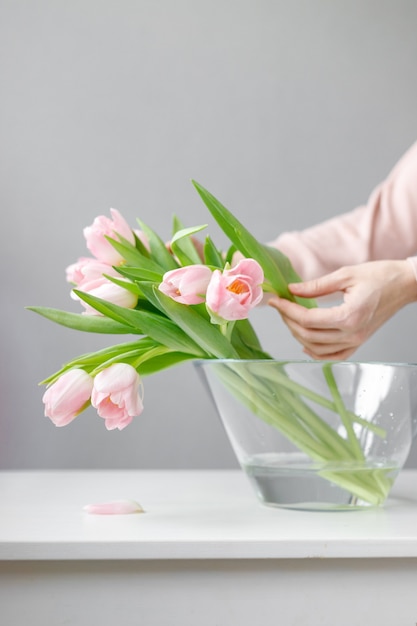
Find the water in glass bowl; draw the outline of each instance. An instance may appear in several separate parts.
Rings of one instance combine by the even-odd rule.
[[[318,510],[347,510],[379,505],[385,500],[400,469],[399,467],[383,459],[367,459],[366,463],[348,462],[326,463],[314,462],[302,453],[265,453],[252,456],[243,464],[243,468],[255,488],[259,498],[264,504],[295,509]]]

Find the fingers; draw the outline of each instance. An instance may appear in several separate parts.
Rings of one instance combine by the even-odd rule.
[[[268,304],[279,311],[288,320],[301,327],[312,329],[322,329],[337,328],[342,325],[343,313],[340,306],[336,306],[329,308],[313,308],[309,309],[296,303],[283,298],[274,296],[269,299]]]
[[[336,329],[320,330],[312,329],[303,327],[283,316],[283,320],[287,325],[292,335],[303,345],[305,352],[314,358],[321,359],[333,357],[337,359],[336,355],[341,355],[346,356],[348,352],[352,353],[358,347],[354,339],[344,332]]]
[[[303,345],[305,354],[316,360],[337,360],[346,359],[354,353],[361,343],[359,335],[350,333],[343,321],[343,310],[341,306],[323,309],[308,309],[297,304],[281,298],[273,297],[268,304],[279,311],[283,320],[296,340]]]
[[[315,280],[288,285],[292,294],[300,297],[313,298],[329,295],[339,292],[343,294],[343,302],[338,306],[308,309],[294,302],[277,297],[271,297],[269,304],[278,310],[293,335],[303,346],[306,354],[316,359],[346,359],[375,332],[379,327],[408,302],[415,301],[417,292],[414,273],[406,261],[375,261],[342,268],[332,273]]]
[[[330,350],[324,353],[319,353],[305,349],[302,351],[306,354],[311,358],[315,360],[327,360],[325,361],[347,360],[357,350],[357,346],[353,348],[349,348],[341,350],[334,352]]]
[[[330,295],[342,290],[346,287],[347,274],[346,273],[347,268],[343,268],[320,278],[309,281],[297,283],[292,283],[289,285],[289,289],[292,294],[302,297],[311,298],[315,298]]]

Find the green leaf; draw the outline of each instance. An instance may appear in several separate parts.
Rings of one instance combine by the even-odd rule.
[[[180,220],[177,215],[174,215],[173,217],[172,230],[172,236],[173,236],[180,230],[184,228],[184,226],[182,222]]]
[[[135,265],[141,262],[142,257],[146,257],[138,250],[136,246],[126,239],[121,236],[122,235],[117,235],[117,239],[109,236],[105,236],[106,239],[112,246],[123,258],[126,262]]]
[[[205,240],[204,249],[204,259],[206,264],[218,268],[223,269],[225,262],[222,257],[220,252],[215,246],[213,242],[208,235]]]
[[[291,283],[300,282],[300,277],[292,265],[290,261],[279,249],[269,246],[265,246],[266,249],[276,265],[280,267],[282,273],[287,283]],[[296,302],[307,308],[315,308],[317,305],[316,300],[307,298],[293,297]]]
[[[121,241],[117,241],[107,236],[106,238],[125,260],[127,264],[137,267],[140,267],[154,272],[164,274],[164,268],[154,261],[147,255],[142,254],[136,247],[126,240],[120,237]],[[116,265],[115,270],[119,269]]]
[[[212,324],[201,316],[193,307],[179,303],[154,288],[154,293],[155,297],[168,317],[205,350],[206,353],[218,358],[238,358],[238,354],[231,344],[222,334],[219,327]]]
[[[151,256],[160,267],[163,268],[163,272],[175,269],[179,266],[167,248],[166,245],[155,231],[154,231],[139,219],[137,221],[148,240],[151,251]]]
[[[108,318],[94,315],[78,314],[59,310],[54,308],[30,306],[26,309],[33,311],[46,318],[60,325],[76,330],[87,332],[107,334],[129,334],[139,332],[125,324]]]
[[[141,267],[121,266],[117,267],[117,271],[123,276],[133,281],[147,281],[154,282],[158,283],[162,281],[163,274],[151,271]]]
[[[147,282],[138,282],[139,286],[142,292],[149,303],[159,311],[163,314],[166,315],[163,307],[158,299],[155,294],[157,289],[158,289],[158,285],[153,283]]]
[[[144,333],[159,343],[173,350],[192,355],[196,357],[207,357],[207,353],[191,338],[173,322],[166,317],[138,310],[137,314],[140,321],[141,327]]]
[[[160,309],[149,301],[144,295],[139,297],[137,305],[136,304],[135,310],[142,311],[146,311],[150,313],[157,314],[161,314]],[[150,282],[146,283],[140,282],[140,288],[143,295],[142,285],[146,284],[150,285],[154,284]]]
[[[122,324],[128,325],[132,329],[141,334],[143,333],[138,316],[139,311],[119,306],[87,293],[74,289],[74,293],[81,299],[100,313]]]
[[[294,296],[288,291],[288,277],[291,276],[291,281],[296,277],[300,280],[287,257],[280,252],[276,254],[274,249],[258,242],[254,236],[238,221],[231,212],[227,209],[209,192],[195,181],[192,181],[201,198],[220,227],[230,240],[243,255],[248,258],[252,258],[258,261],[262,267],[266,278],[270,283],[277,294],[290,300],[295,301]],[[303,304],[309,305],[312,301],[303,301]]]
[[[230,265],[232,265],[233,257],[237,250],[235,245],[231,245],[226,252],[225,259],[225,264],[227,263]]]
[[[119,279],[116,277],[105,274],[103,274],[104,277],[111,282],[123,288],[137,296],[139,296],[141,292],[140,291],[138,287],[134,282],[128,281],[121,279]]]
[[[139,356],[147,353],[154,349],[156,344],[153,340],[148,337],[143,337],[135,342],[128,342],[105,348],[92,353],[88,353],[78,356],[65,364],[62,368],[41,382],[40,384],[49,384],[53,382],[68,370],[75,368],[81,368],[90,373],[98,367],[110,361],[118,361],[122,362],[125,356],[135,354]]]
[[[145,361],[138,366],[138,371],[141,376],[147,376],[155,373],[183,362],[195,358],[191,355],[178,352],[170,352],[164,355],[154,357]]]
[[[137,232],[133,232],[133,233],[135,240],[135,246],[138,251],[144,256],[148,258],[150,257],[150,253],[149,251],[141,240],[136,233]]]
[[[192,340],[179,328],[168,319],[159,314],[141,310],[129,309],[107,302],[89,294],[85,294],[77,291],[76,293],[91,306],[92,306],[105,315],[111,317],[117,321],[129,324],[131,328],[142,334],[147,335],[157,342],[174,350],[192,354],[199,357],[207,356],[205,352],[201,348],[199,343]]]
[[[191,239],[192,235],[193,235],[207,227],[207,225],[201,225],[196,227],[184,228],[176,231],[171,240],[171,247],[175,255],[180,261],[183,266],[185,265],[200,264],[202,263],[201,259]]]
[[[233,345],[239,353],[240,357],[246,359],[271,359],[270,355],[263,350],[258,338],[249,320],[247,319],[236,321],[234,325],[231,339]]]

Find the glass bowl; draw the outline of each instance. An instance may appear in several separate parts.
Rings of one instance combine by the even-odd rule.
[[[258,360],[205,360],[194,363],[213,400],[240,465],[254,487],[259,499],[267,505],[313,510],[362,508],[382,505],[388,496],[396,477],[406,461],[416,431],[417,383],[417,366],[413,364],[384,363]]]

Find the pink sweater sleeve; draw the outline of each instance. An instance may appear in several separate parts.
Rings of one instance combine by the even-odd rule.
[[[305,280],[318,277],[341,267],[374,260],[391,259],[409,259],[413,266],[417,278],[417,223],[417,143],[415,143],[401,159],[390,173],[386,180],[373,191],[367,204],[345,213],[305,230],[284,233],[271,243],[289,257],[299,275]]]

